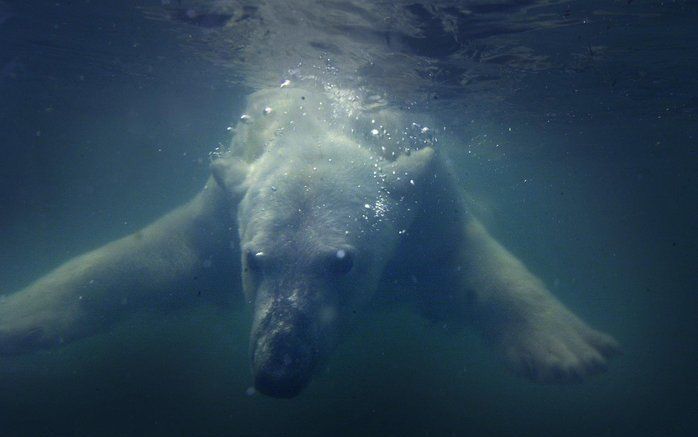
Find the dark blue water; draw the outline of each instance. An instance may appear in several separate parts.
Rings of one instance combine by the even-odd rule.
[[[297,13],[284,5],[254,11],[236,2],[118,1],[0,1],[0,293],[12,293],[72,257],[136,230],[195,194],[208,176],[209,152],[231,140],[228,128],[240,115],[246,95],[269,77],[280,79],[302,61],[344,85],[376,89],[397,106],[430,112],[446,126],[450,155],[480,216],[494,234],[548,284],[557,297],[595,327],[613,334],[623,345],[624,355],[611,363],[608,372],[579,385],[539,386],[510,375],[474,333],[424,321],[409,305],[381,308],[368,315],[336,352],[325,370],[298,399],[280,400],[245,394],[251,383],[247,340],[251,316],[237,289],[221,299],[162,315],[143,310],[108,332],[60,348],[0,360],[0,435],[441,435],[696,436],[698,407],[696,289],[698,152],[698,7],[691,2],[564,2],[534,8],[535,2],[453,2],[469,12],[450,10],[448,4],[405,4],[404,15],[381,21],[373,17],[400,9],[357,9],[361,2],[297,2],[309,9],[297,12],[319,22],[310,45],[289,45],[289,59],[279,58],[274,24],[265,39],[255,40],[249,32]],[[365,21],[336,26],[329,11],[344,11]],[[460,30],[448,33],[447,16]],[[371,52],[372,63],[355,54]],[[406,16],[419,27],[402,25]]]

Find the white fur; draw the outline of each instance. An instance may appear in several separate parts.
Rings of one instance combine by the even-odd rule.
[[[407,269],[419,278],[428,301],[441,302],[461,317],[474,316],[476,324],[514,370],[537,381],[570,381],[600,371],[618,348],[613,338],[592,329],[563,306],[524,265],[489,235],[483,226],[469,214],[445,158],[430,147],[399,140],[405,132],[403,117],[395,112],[363,112],[353,99],[332,99],[321,93],[292,89],[259,91],[251,96],[244,120],[239,123],[231,148],[212,164],[213,177],[193,200],[140,231],[71,260],[0,303],[0,354],[20,353],[90,335],[115,321],[133,307],[176,302],[193,291],[194,278],[229,274],[211,265],[211,260],[223,257],[237,258],[239,254],[226,252],[237,230],[241,247],[271,253],[279,264],[300,267],[326,249],[350,246],[358,253],[352,281],[336,285],[351,306],[365,303],[387,275],[403,275]],[[333,301],[321,306],[323,319],[342,318],[347,310]],[[259,282],[243,273],[244,288],[251,302]],[[256,320],[264,316],[270,305],[260,304]],[[299,273],[296,281],[313,280]],[[379,125],[380,135],[368,133]],[[328,296],[338,290],[324,290]]]

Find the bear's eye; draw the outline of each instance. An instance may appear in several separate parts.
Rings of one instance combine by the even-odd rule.
[[[246,264],[249,271],[257,272],[261,270],[261,265],[264,258],[264,252],[260,251],[248,250],[246,252]]]
[[[332,274],[340,276],[345,275],[349,273],[353,267],[353,254],[349,251],[345,249],[338,249],[330,259],[329,268]]]

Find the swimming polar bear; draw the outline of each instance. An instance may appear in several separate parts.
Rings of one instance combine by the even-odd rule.
[[[540,383],[574,381],[603,370],[609,358],[620,350],[613,338],[589,327],[552,296],[543,283],[488,233],[481,223],[471,215],[444,156],[428,140],[412,145],[396,127],[399,116],[384,110],[371,122],[359,109],[325,93],[284,87],[259,91],[250,96],[247,111],[238,124],[231,148],[212,161],[210,178],[195,198],[140,231],[73,259],[0,302],[0,355],[23,353],[88,336],[109,326],[136,307],[167,305],[191,294],[203,278],[230,274],[228,263],[216,261],[232,257],[239,261],[245,297],[254,309],[250,346],[255,389],[273,397],[292,397],[301,392],[329,355],[359,307],[366,305],[377,290],[417,284],[421,300],[431,315],[471,320],[514,371]]]

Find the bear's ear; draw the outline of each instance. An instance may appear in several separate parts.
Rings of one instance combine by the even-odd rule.
[[[396,160],[383,168],[385,176],[386,187],[391,193],[403,195],[409,193],[413,189],[415,185],[420,184],[425,181],[434,158],[434,149],[430,147],[426,147],[408,155],[401,156]]]
[[[239,199],[243,195],[246,188],[244,182],[249,170],[249,164],[240,158],[233,156],[218,158],[210,164],[211,173],[219,186],[233,199]]]

